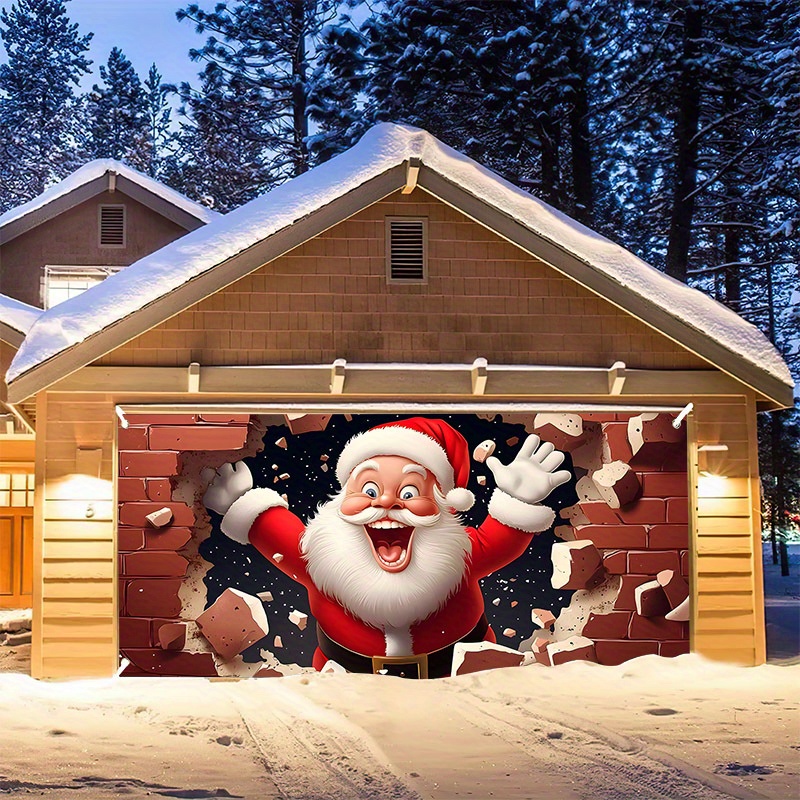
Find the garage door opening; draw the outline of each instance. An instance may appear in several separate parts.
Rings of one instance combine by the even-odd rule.
[[[371,414],[131,414],[119,435],[120,651],[130,663],[122,674],[274,677],[318,668],[417,677],[435,677],[495,666],[538,664],[552,667],[577,658],[611,665],[645,654],[673,656],[688,652],[688,488],[685,430],[672,427],[674,413],[560,412],[550,413]]]

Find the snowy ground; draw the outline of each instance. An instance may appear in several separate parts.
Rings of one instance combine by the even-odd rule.
[[[668,660],[649,656],[612,668],[576,662],[551,669],[536,665],[422,683],[378,676],[318,675],[237,682],[154,678],[41,683],[22,674],[0,673],[0,796],[37,796],[94,800],[125,797],[222,798],[301,800],[525,800],[614,800],[670,798],[712,800],[725,798],[791,800],[800,797],[800,658],[798,569],[786,580],[769,562],[765,565],[770,650],[777,663],[749,669],[714,663],[693,655]],[[0,669],[28,670],[29,646],[0,649]]]

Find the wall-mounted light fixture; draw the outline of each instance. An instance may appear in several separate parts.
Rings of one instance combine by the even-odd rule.
[[[698,452],[726,452],[729,450],[728,445],[724,444],[705,444],[698,447]]]

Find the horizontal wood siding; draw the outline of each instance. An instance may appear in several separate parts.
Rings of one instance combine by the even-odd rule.
[[[106,395],[75,395],[41,394],[38,401],[38,415],[41,422],[37,437],[36,544],[36,570],[34,588],[34,645],[32,649],[32,675],[41,678],[108,676],[115,672],[118,662],[116,596],[115,488],[114,450],[116,419],[112,397]],[[99,478],[75,477],[77,448],[99,448],[102,452]],[[90,505],[92,517],[85,516]]]
[[[760,503],[757,454],[755,401],[750,395],[696,402],[691,426],[696,443],[690,447],[691,471],[694,476],[692,526],[693,530],[692,571],[693,582],[692,649],[708,657],[747,664],[762,664],[766,657],[760,534]],[[703,444],[726,444],[728,452],[698,452]],[[725,479],[709,478],[699,475],[700,469]]]
[[[397,194],[377,203],[181,313],[97,361],[101,365],[140,366],[146,365],[185,366],[193,360],[205,365],[312,364],[343,358],[355,362],[437,362],[468,363],[480,355],[496,363],[609,367],[618,358],[637,368],[700,369],[708,364],[671,341],[442,202],[419,190],[407,196]],[[385,265],[385,218],[389,216],[426,217],[429,221],[429,278],[425,285],[387,283]]]

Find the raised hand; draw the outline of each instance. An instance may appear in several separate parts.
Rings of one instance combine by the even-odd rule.
[[[241,461],[233,465],[228,463],[223,465],[217,470],[207,467],[201,473],[201,477],[210,483],[203,497],[203,502],[206,508],[224,515],[233,503],[253,487],[253,477],[245,462]]]
[[[540,502],[548,496],[554,488],[570,480],[572,474],[567,470],[554,471],[564,462],[564,454],[556,450],[552,444],[546,442],[541,444],[539,436],[532,434],[526,439],[517,455],[510,464],[504,465],[495,457],[487,458],[486,465],[493,473],[498,489],[523,502],[531,504]]]

